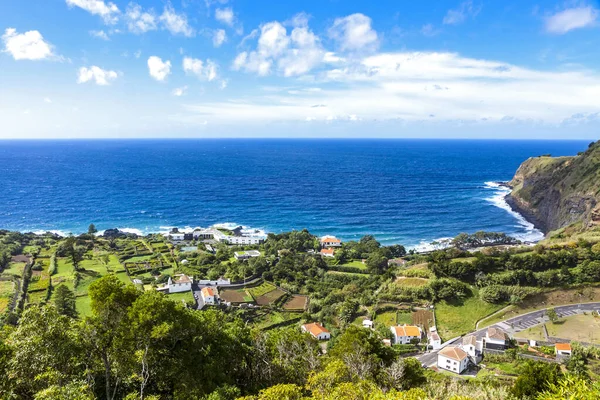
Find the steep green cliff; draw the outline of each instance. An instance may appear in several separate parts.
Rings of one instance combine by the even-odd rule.
[[[579,222],[584,229],[600,224],[600,142],[590,144],[585,152],[573,157],[556,157],[544,156],[531,158],[522,163],[514,177],[509,183],[513,190],[507,197],[507,201],[545,232],[562,228]]]

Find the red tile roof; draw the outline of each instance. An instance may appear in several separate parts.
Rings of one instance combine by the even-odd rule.
[[[303,325],[304,329],[309,332],[314,336],[318,336],[323,333],[330,333],[329,331],[320,324],[318,323],[311,323]]]
[[[458,347],[451,346],[447,347],[446,347],[439,351],[439,354],[446,357],[457,361],[461,361],[468,357],[467,353],[463,350]]]
[[[420,337],[421,335],[419,328],[415,326],[398,326],[394,327],[394,328],[396,335],[397,336],[402,337],[400,336],[409,337]]]
[[[556,350],[561,351],[571,351],[571,345],[567,343],[556,343],[555,346]]]

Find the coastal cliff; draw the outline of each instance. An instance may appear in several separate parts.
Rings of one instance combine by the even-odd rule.
[[[513,189],[506,199],[509,204],[546,233],[558,229],[580,222],[583,230],[600,224],[600,142],[590,144],[586,151],[572,157],[559,157],[543,156],[531,158],[522,163],[509,185]]]

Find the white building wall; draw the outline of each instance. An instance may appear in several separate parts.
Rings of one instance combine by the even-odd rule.
[[[169,293],[175,293],[189,291],[191,290],[191,283],[171,283],[169,286]]]
[[[460,362],[449,358],[438,353],[438,360],[437,367],[446,370],[459,374],[463,372],[466,368],[467,363],[468,359],[466,358]]]

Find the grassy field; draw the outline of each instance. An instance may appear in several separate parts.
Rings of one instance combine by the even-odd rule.
[[[7,308],[15,289],[15,284],[11,281],[0,281],[0,314],[4,312]]]
[[[556,290],[538,294],[525,299],[521,304],[508,307],[501,312],[484,320],[480,323],[480,327],[489,326],[501,321],[520,315],[533,311],[561,305],[600,301],[600,287],[589,287],[563,290]]]
[[[400,277],[396,279],[395,284],[400,285],[398,286],[413,287],[418,287],[427,285],[430,281],[427,279],[415,277]]]
[[[378,313],[376,314],[374,323],[375,322],[379,327],[380,325],[387,326],[395,326],[397,323],[397,314],[399,314],[395,311],[387,311],[389,312]]]
[[[539,325],[531,328],[529,328],[520,332],[515,333],[514,336],[517,338],[534,340],[545,341],[546,339],[543,329],[543,325]]]
[[[435,313],[438,331],[441,336],[445,340],[467,333],[475,329],[475,325],[478,320],[502,308],[503,305],[492,304],[482,301],[479,297],[478,290],[472,289],[472,296],[462,300],[454,302],[448,302],[444,301],[440,302],[435,305]]]
[[[342,271],[329,271],[325,272],[328,274],[332,274],[345,275],[359,277],[367,278],[369,275],[362,273],[340,272]]]
[[[256,298],[261,296],[276,289],[276,286],[268,282],[262,282],[261,285],[254,287],[248,289],[249,292]]]
[[[547,323],[546,325],[549,336],[567,339],[574,341],[585,342],[589,343],[600,344],[600,317],[590,314],[586,315],[577,315],[565,318],[560,320],[555,323]]]
[[[190,291],[186,291],[188,292],[184,292],[168,294],[167,297],[170,300],[181,302],[182,300],[186,302],[195,302],[195,300],[192,292]]]
[[[362,270],[366,270],[367,268],[367,266],[360,260],[353,260],[351,261],[341,265],[339,266],[347,267],[351,267],[358,268]]]
[[[8,266],[4,271],[3,269],[2,275],[14,275],[20,277],[22,277],[23,272],[26,264],[22,262],[10,262]]]
[[[270,312],[262,318],[256,322],[256,326],[260,329],[264,329],[276,324],[282,323],[299,317],[303,314],[299,313],[287,312]]]
[[[90,316],[91,314],[91,301],[90,297],[86,295],[87,296],[81,296],[76,298],[76,309],[80,317]]]

